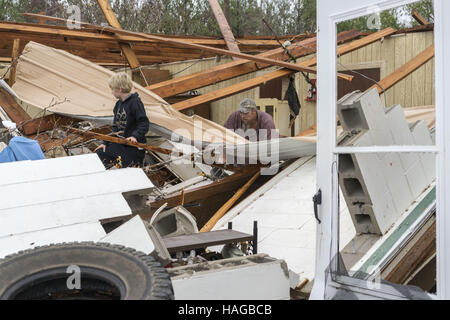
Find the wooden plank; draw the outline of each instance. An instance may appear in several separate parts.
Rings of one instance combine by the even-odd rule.
[[[141,148],[153,152],[176,156],[177,157],[182,155],[182,154],[167,149],[151,146],[143,143],[135,142],[130,141],[124,138],[113,137],[91,131],[85,131],[73,128],[69,128],[69,131],[73,133],[92,138],[109,142],[121,144]]]
[[[436,250],[436,224],[435,217],[433,217],[433,222],[419,239],[413,240],[416,242],[413,246],[390,272],[385,278],[385,280],[395,283],[399,284],[403,284],[414,271],[420,264],[424,259]]]
[[[45,133],[42,133],[38,136],[34,135],[30,135],[28,138],[37,140],[38,141],[43,152],[47,152],[57,147],[62,146],[72,145],[85,142],[93,138],[89,136],[74,135],[61,139],[53,139]],[[97,133],[107,134],[111,132],[111,127],[103,127],[94,130]]]
[[[72,39],[93,40],[93,42],[99,44],[103,41],[112,41],[117,42],[117,39],[112,32],[98,32],[101,27],[97,26],[94,28],[86,26],[82,29],[78,30],[70,29],[64,26],[46,25],[42,25],[27,23],[20,23],[0,21],[0,31],[3,36],[21,37],[26,35],[30,36],[39,37],[42,39],[47,39],[54,40],[67,38]],[[213,38],[203,37],[164,35],[164,37],[178,39],[181,41],[214,46],[226,47],[225,41]],[[258,48],[264,50],[272,49],[279,46],[275,40],[256,40],[237,38],[238,42],[244,47],[248,49],[253,48]],[[133,36],[121,36],[121,40],[127,42],[146,44],[159,44],[158,41],[151,40]],[[61,22],[65,24],[68,20],[49,16],[42,16],[51,21]],[[36,17],[40,17],[36,14],[24,13],[23,16]],[[60,38],[54,36],[60,36]]]
[[[185,42],[171,38],[158,36],[142,33],[129,31],[112,27],[101,27],[78,21],[82,26],[87,26],[93,28],[97,28],[103,31],[108,31],[117,35],[129,35],[138,37],[144,39],[154,40],[173,45],[177,47],[197,49],[216,54],[240,58],[261,63],[277,66],[297,71],[301,71],[316,74],[317,72],[315,68],[299,66],[300,65],[293,64],[278,60],[271,59],[259,56],[254,56],[242,53],[238,53],[223,49],[208,46]]]
[[[54,129],[54,128],[64,126],[71,125],[75,123],[82,121],[77,119],[76,119],[55,114],[51,114],[46,116],[27,121],[24,122],[18,125],[18,129],[22,131],[27,136]]]
[[[425,100],[424,105],[434,105],[433,96],[434,89],[433,85],[434,79],[434,74],[433,61],[431,60],[425,64]],[[426,33],[425,47],[427,47],[427,48],[433,44],[434,40],[434,34],[430,32]]]
[[[390,88],[416,70],[421,66],[434,57],[434,45],[430,46],[427,49],[399,68],[385,78],[380,81],[380,83],[383,87],[386,90]],[[374,85],[368,90],[375,88],[379,89],[378,90],[380,94],[383,91],[378,86]]]
[[[178,94],[191,90],[200,88],[223,81],[227,80],[259,70],[269,67],[269,65],[258,65],[253,62],[249,62],[244,60],[240,60],[224,64],[210,68],[207,70],[180,77],[153,85],[146,88],[163,98],[169,97]],[[291,53],[296,57],[302,56],[314,51],[316,47],[316,39],[312,38],[292,45],[290,49]],[[274,59],[288,59],[281,47],[259,55],[259,56]],[[311,51],[307,49],[311,47]]]
[[[245,81],[220,89],[177,103],[172,105],[175,109],[180,111],[191,108],[204,103],[208,103],[222,99],[253,88],[257,87],[266,82],[290,75],[294,72],[286,69],[282,69],[272,72],[268,73],[264,75]]]
[[[425,106],[425,69],[423,64],[412,73],[412,107],[419,106]],[[425,33],[415,33],[413,40],[413,52],[422,52],[426,49],[425,44]]]
[[[412,17],[421,25],[428,25],[431,23],[426,19],[415,9],[412,12]]]
[[[395,64],[394,63],[395,68],[391,71],[393,72],[402,66],[407,62],[405,53],[406,47],[406,35],[395,39],[395,56],[394,60]],[[405,100],[405,96],[407,93],[406,88],[406,84],[404,81],[400,81],[392,88],[393,94],[393,99],[390,104],[385,107],[389,107],[395,104],[399,104],[403,105]],[[385,86],[381,83],[380,83],[383,87]],[[384,88],[387,90],[389,89]]]
[[[412,93],[413,89],[412,82],[412,75],[409,73],[404,80],[405,82],[405,99],[403,104],[401,105],[405,108],[408,108],[412,106]],[[406,37],[406,45],[405,49],[406,55],[406,60],[409,61],[413,58],[413,40],[414,34],[407,34]]]
[[[281,69],[240,83],[221,89],[216,90],[208,93],[173,105],[174,108],[178,110],[182,110],[190,108],[200,104],[212,102],[256,87],[268,81],[287,76],[293,73],[293,71],[285,69]],[[338,48],[338,56],[344,55],[377,41],[395,32],[395,29],[391,28],[386,29],[373,34],[367,37],[342,46]],[[298,64],[300,66],[314,66],[317,62],[317,58],[314,57]]]
[[[229,50],[235,52],[240,52],[239,48],[229,25],[226,18],[223,13],[222,9],[219,4],[217,0],[209,0],[210,5],[217,21],[222,34]],[[234,56],[232,60],[237,60]]]
[[[20,53],[20,39],[16,39],[13,41],[13,45],[11,59],[12,62],[9,77],[9,86],[12,87],[15,82],[16,78],[16,68],[18,60]]]
[[[31,120],[31,118],[25,111],[18,103],[12,95],[2,87],[0,87],[0,105],[7,114],[12,121],[19,125],[26,121]]]
[[[202,228],[199,232],[208,232],[212,230],[216,224],[228,211],[236,202],[249,188],[258,178],[260,175],[261,171],[259,171],[243,186],[224,204],[211,218]],[[183,201],[184,199],[184,192],[183,194]]]
[[[108,23],[113,27],[120,29],[122,28],[110,5],[108,0],[97,0]],[[132,69],[139,68],[140,64],[134,52],[131,48],[131,44],[124,42],[118,42],[129,64]]]
[[[221,230],[209,232],[205,232],[188,235],[184,235],[173,237],[163,239],[165,245],[169,253],[175,253],[181,251],[188,251],[190,250],[225,244],[245,242],[249,241],[253,241],[253,235],[248,234],[240,232],[233,230],[227,230]]]
[[[248,181],[248,177],[253,176],[259,168],[250,168],[217,181],[205,186],[185,191],[184,198],[186,204],[192,203],[198,201],[223,193],[235,190],[243,185]],[[181,192],[178,192],[177,194],[162,200],[154,202],[150,204],[151,208],[159,208],[167,202],[169,207],[178,206],[181,201]],[[150,212],[149,214],[140,214],[141,218],[146,219],[150,218],[154,212]]]

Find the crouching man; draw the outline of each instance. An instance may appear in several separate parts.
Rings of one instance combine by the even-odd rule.
[[[133,86],[131,79],[125,72],[120,72],[111,77],[108,83],[114,97],[118,100],[114,108],[114,117],[112,131],[122,136],[128,140],[134,142],[146,143],[146,138],[145,136],[149,129],[149,122],[142,102],[139,97],[138,93],[131,93]],[[115,143],[105,142],[94,150],[98,155],[106,167],[108,168],[119,163],[120,167],[141,167],[145,156],[145,150],[130,146]]]

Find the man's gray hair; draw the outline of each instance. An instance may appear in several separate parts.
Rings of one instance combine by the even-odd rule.
[[[243,113],[247,113],[250,112],[251,109],[257,110],[257,107],[255,101],[249,98],[245,98],[247,99],[242,100],[239,105],[239,111]]]

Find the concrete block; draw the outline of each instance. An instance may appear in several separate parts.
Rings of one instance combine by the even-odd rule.
[[[399,217],[428,186],[435,175],[432,164],[436,163],[426,155],[382,153],[383,154],[356,154],[339,156],[339,182],[357,233],[369,233],[384,234],[389,230]],[[341,122],[346,132],[338,139],[340,146],[368,147],[373,146],[414,145],[418,144],[427,145],[431,144],[431,136],[425,132],[424,124],[419,124],[411,128],[406,121],[403,109],[400,105],[385,109],[376,89],[364,93],[354,92],[343,97],[338,103],[338,111],[341,118]]]
[[[385,166],[384,173],[389,191],[393,197],[394,204],[398,215],[399,216],[408,208],[414,200],[413,194],[410,190],[409,185],[402,167],[400,158],[399,154],[395,153],[390,153],[385,155],[384,164]]]
[[[383,161],[379,160],[374,154],[359,154],[354,156],[357,160],[357,165],[361,173],[361,177],[360,179],[365,187],[369,196],[370,200],[368,203],[374,204],[379,201],[383,201],[383,197],[379,190],[387,190],[388,187],[386,181],[384,173],[385,167]]]
[[[428,146],[434,145],[431,134],[425,122],[426,121],[421,120],[411,125],[411,131],[415,145]],[[431,183],[436,177],[436,155],[429,153],[427,154],[420,154],[419,156],[421,160],[422,166],[427,179],[427,183]]]
[[[369,128],[364,115],[361,109],[356,106],[354,106],[354,102],[361,97],[363,93],[359,91],[355,91],[346,95],[339,100],[337,104],[338,106],[338,113],[340,120],[342,126],[345,131],[360,130],[365,130],[369,129]]]
[[[365,92],[355,103],[362,109],[368,125],[369,130],[380,130],[384,128],[388,128],[388,123],[386,122],[385,109],[384,108],[377,90],[373,89]]]
[[[387,110],[386,114],[389,125],[393,138],[394,145],[402,146],[403,145],[410,146],[415,144],[413,137],[408,124],[406,120],[403,108],[399,105],[396,105]],[[403,168],[405,172],[417,161],[419,160],[419,155],[410,153],[411,154],[400,154],[400,159],[401,159]]]
[[[386,234],[389,230],[394,224],[397,220],[400,215],[396,210],[394,204],[393,197],[388,189],[384,194],[381,191],[380,194],[383,194],[383,201],[378,201],[372,206],[372,210],[376,213],[376,223],[375,225],[379,227],[380,233],[378,234]]]
[[[360,204],[356,204],[356,205],[349,207],[349,211],[354,214],[352,214],[352,218],[357,234],[381,234],[382,232],[378,225],[377,219],[375,215],[371,205]]]
[[[426,177],[424,172],[422,168],[422,164],[420,160],[418,160],[411,166],[409,170],[405,173],[408,183],[409,186],[414,198],[416,198],[421,195],[423,191],[427,188],[428,185]]]

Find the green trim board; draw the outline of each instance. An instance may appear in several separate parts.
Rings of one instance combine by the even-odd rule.
[[[401,237],[417,220],[432,203],[436,201],[436,187],[433,187],[408,216],[404,220],[399,226],[381,245],[366,261],[360,268],[358,271],[359,272],[367,273],[368,267],[377,265],[386,255],[398,241]]]

